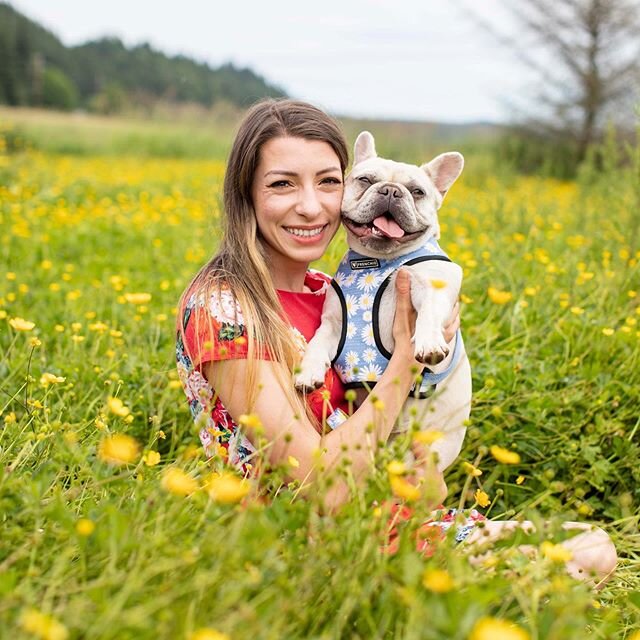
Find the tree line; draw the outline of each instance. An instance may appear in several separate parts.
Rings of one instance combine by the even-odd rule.
[[[242,108],[262,97],[277,97],[286,95],[281,89],[268,83],[250,69],[242,69],[228,63],[216,69],[183,56],[168,57],[145,43],[128,49],[118,38],[110,37],[68,48],[52,33],[5,3],[0,4],[0,103],[16,106],[37,106],[67,110],[83,108],[103,113],[115,113],[129,104],[147,104],[159,101],[199,103],[207,107],[223,101]]]

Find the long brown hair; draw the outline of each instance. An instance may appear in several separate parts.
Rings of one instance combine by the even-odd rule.
[[[219,295],[222,287],[229,288],[241,308],[245,323],[248,345],[248,365],[247,388],[252,390],[247,402],[247,411],[251,410],[257,392],[256,349],[266,352],[272,360],[285,364],[288,371],[293,372],[299,357],[292,339],[290,326],[283,312],[270,272],[264,242],[258,229],[252,198],[252,187],[262,145],[276,137],[294,137],[328,143],[338,156],[343,175],[348,163],[348,152],[344,136],[337,122],[321,110],[308,103],[286,99],[268,99],[257,103],[248,111],[240,125],[229,156],[224,182],[224,226],[222,240],[217,254],[201,268],[183,295],[178,308],[180,314],[188,295],[195,293],[208,301],[211,295]],[[306,411],[294,393],[290,377],[279,381],[296,407]]]

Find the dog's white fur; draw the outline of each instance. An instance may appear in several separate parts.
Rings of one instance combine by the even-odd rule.
[[[442,154],[421,167],[380,158],[376,155],[374,137],[365,130],[356,139],[353,169],[346,180],[342,208],[349,246],[362,255],[388,259],[410,252],[425,243],[429,237],[440,238],[437,212],[448,190],[463,170],[463,157],[456,152]],[[463,271],[456,263],[433,260],[409,266],[412,302],[417,312],[414,340],[416,360],[427,364],[434,373],[445,370],[453,356],[453,344],[447,345],[443,335],[443,329],[458,298]],[[452,463],[461,450],[471,403],[471,374],[469,362],[461,340],[458,348],[462,350],[456,367],[426,400],[408,398],[394,433],[405,431],[415,422],[421,430],[436,430],[444,434],[430,446],[438,456],[437,468],[442,471]],[[321,325],[309,344],[296,379],[298,388],[312,388],[321,385],[326,371],[336,354],[342,328],[342,311],[339,299],[333,288],[329,288],[323,310]],[[379,313],[380,338],[386,349],[392,353],[394,344],[392,329],[395,310],[395,273],[382,296]],[[387,237],[376,230],[365,232],[365,226],[384,213],[389,214],[405,233],[402,239]]]

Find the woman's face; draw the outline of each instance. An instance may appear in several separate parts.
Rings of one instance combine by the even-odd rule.
[[[258,227],[267,247],[273,268],[279,270],[300,268],[321,257],[340,224],[341,203],[343,188],[342,173],[338,156],[328,143],[293,137],[278,137],[268,141],[261,147],[259,163],[253,179],[252,196]]]

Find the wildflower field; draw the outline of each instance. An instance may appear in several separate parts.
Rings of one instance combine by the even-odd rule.
[[[274,500],[264,501],[254,480],[243,481],[224,469],[223,459],[205,460],[174,365],[175,308],[182,289],[215,248],[220,229],[220,195],[228,137],[209,154],[183,146],[178,158],[145,142],[153,133],[130,123],[132,144],[109,145],[112,129],[78,145],[84,131],[69,120],[36,131],[12,122],[12,112],[1,112],[0,143],[0,638],[84,639],[399,638],[482,640],[640,638],[640,151],[629,148],[626,168],[619,169],[609,149],[599,170],[586,166],[574,183],[519,176],[476,149],[441,209],[442,246],[464,269],[462,323],[474,381],[473,407],[461,460],[447,472],[448,506],[476,507],[492,519],[533,519],[539,531],[525,540],[522,533],[492,546],[478,565],[463,548],[443,543],[429,559],[416,552],[415,530],[427,515],[419,498],[412,503],[416,515],[401,531],[396,555],[381,553],[388,513],[378,506],[393,495],[387,470],[397,452],[384,451],[370,482],[337,515],[320,515],[314,500],[302,500],[284,483]],[[562,538],[560,524],[568,519],[596,523],[612,535],[620,558],[616,575],[598,592],[565,575],[557,545]],[[331,273],[346,247],[341,233],[319,267]],[[531,558],[517,549],[523,541],[535,547]],[[384,134],[372,127],[384,155]]]

